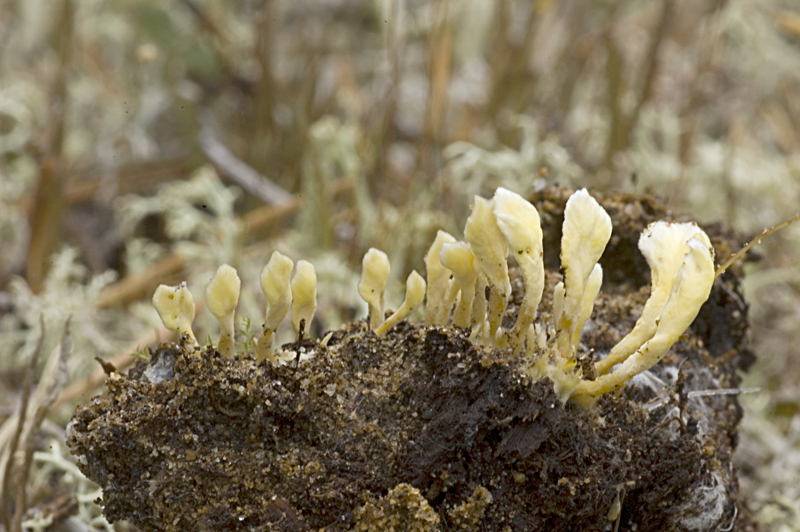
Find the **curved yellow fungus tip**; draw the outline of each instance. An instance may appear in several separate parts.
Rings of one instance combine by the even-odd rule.
[[[406,297],[400,308],[393,314],[379,327],[374,332],[380,337],[393,326],[410,316],[419,306],[422,302],[425,294],[426,282],[416,271],[412,271],[407,280]]]
[[[651,292],[640,317],[631,332],[615,345],[607,356],[595,364],[596,375],[602,375],[608,373],[614,365],[625,360],[656,333],[657,320],[667,302],[680,269],[689,250],[688,242],[695,237],[710,247],[709,237],[694,223],[672,223],[660,221],[650,224],[642,233],[639,240],[639,248],[646,259],[651,270]]]
[[[671,347],[692,323],[704,302],[708,299],[715,278],[714,257],[713,249],[701,238],[692,238],[686,244],[688,250],[679,269],[665,306],[658,317],[655,334],[629,357],[615,370],[592,381],[581,381],[575,390],[578,395],[595,396],[608,392],[625,383],[635,375],[649,369],[663,358]]]
[[[388,257],[384,252],[371,247],[364,256],[362,263],[362,275],[358,287],[359,296],[368,304],[369,310],[370,329],[374,330],[384,322],[384,295],[390,272],[390,265]]]
[[[195,315],[195,305],[191,294],[185,282],[175,286],[161,285],[156,289],[152,301],[165,327],[181,335],[186,334],[193,345],[197,345],[197,341],[191,329],[191,325]]]
[[[220,336],[218,347],[221,354],[228,358],[232,358],[234,354],[234,325],[235,311],[240,295],[241,281],[235,269],[227,264],[223,264],[218,269],[208,285],[206,291],[206,302],[209,309],[220,323]]]

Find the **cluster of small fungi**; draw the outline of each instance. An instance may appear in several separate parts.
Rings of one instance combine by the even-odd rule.
[[[369,306],[369,325],[378,337],[412,314],[426,298],[425,318],[428,325],[451,325],[469,329],[472,343],[524,356],[526,374],[534,381],[548,376],[561,400],[591,405],[595,397],[625,385],[631,378],[658,363],[694,320],[710,292],[715,279],[714,252],[708,237],[695,223],[653,222],[642,233],[638,244],[651,270],[651,293],[635,326],[605,357],[587,368],[576,363],[576,354],[583,326],[590,317],[602,283],[603,271],[598,262],[612,235],[610,215],[582,188],[566,201],[561,244],[562,281],[554,286],[552,324],[537,322],[537,311],[545,285],[542,233],[539,215],[535,207],[520,195],[499,187],[492,199],[476,197],[464,230],[464,242],[440,230],[425,258],[427,282],[414,270],[407,279],[405,301],[387,320],[384,313],[384,294],[391,271],[386,253],[373,248],[364,257],[359,293]],[[316,276],[313,264],[302,260],[297,263],[276,251],[261,272],[260,282],[268,303],[262,333],[256,344],[256,360],[279,364],[286,359],[275,345],[275,332],[292,307],[292,324],[300,342],[316,310]],[[234,268],[222,264],[206,289],[207,306],[220,323],[219,351],[228,358],[234,357],[234,314],[242,284]],[[190,328],[196,309],[185,283],[174,287],[160,285],[152,300],[166,327],[188,337],[190,345],[198,344]],[[501,322],[512,292],[507,259],[510,252],[522,271],[525,293],[513,326],[504,329]]]
[[[596,194],[554,187],[531,194],[530,202],[502,188],[490,199],[476,198],[461,242],[440,231],[425,258],[426,280],[415,272],[408,277],[405,302],[390,313],[384,299],[390,272],[387,254],[373,248],[365,256],[358,291],[370,310],[367,317],[310,339],[308,330],[316,308],[316,276],[312,264],[274,253],[260,276],[267,303],[263,331],[243,349],[234,340],[234,316],[242,286],[235,269],[222,265],[208,286],[205,303],[220,322],[220,341],[200,348],[190,328],[196,312],[187,286],[159,287],[153,301],[166,325],[180,334],[180,341],[149,348],[149,360],[140,360],[126,373],[111,370],[103,392],[75,410],[66,441],[85,475],[103,487],[102,508],[108,521],[128,520],[144,532],[179,532],[190,530],[289,532],[394,530],[398,532],[521,532],[531,530],[676,532],[688,530],[754,530],[740,494],[732,457],[737,439],[739,374],[754,359],[746,344],[747,308],[739,292],[739,267],[715,279],[711,241],[718,255],[727,255],[739,248],[739,237],[711,224],[703,232],[693,223],[675,223],[664,205],[651,196]],[[276,331],[290,313],[297,340],[278,346]],[[407,319],[418,312],[425,320]]]

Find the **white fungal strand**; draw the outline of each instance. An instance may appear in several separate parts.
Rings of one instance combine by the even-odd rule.
[[[580,315],[587,283],[596,263],[600,258],[611,236],[612,228],[610,216],[585,189],[581,189],[569,198],[566,205],[562,230],[561,253],[561,264],[564,271],[564,281],[565,295],[563,311],[556,325],[559,335],[558,348],[561,356],[570,360],[574,359],[574,347],[572,338],[577,328],[577,321]]]
[[[464,242],[443,243],[439,254],[442,265],[453,274],[454,288],[460,291],[460,299],[454,314],[453,323],[457,327],[472,327],[472,309],[475,296],[475,287],[477,280],[477,273],[474,267],[474,257],[469,245]]]
[[[508,242],[512,255],[519,265],[522,272],[525,289],[525,295],[514,326],[509,333],[509,340],[514,351],[519,351],[523,344],[529,328],[534,322],[544,289],[543,238],[540,219],[537,211],[533,205],[519,195],[500,187],[494,195],[494,212],[498,226]]]

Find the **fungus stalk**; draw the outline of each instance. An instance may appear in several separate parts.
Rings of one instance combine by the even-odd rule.
[[[152,302],[166,328],[176,332],[180,335],[187,335],[191,345],[197,345],[197,341],[191,329],[191,325],[195,315],[195,305],[191,294],[185,282],[175,286],[160,285],[155,291]]]
[[[296,266],[296,271],[291,283],[291,290],[293,302],[292,313],[292,322],[294,331],[297,336],[299,343],[308,333],[316,308],[316,274],[313,266],[310,262],[303,260],[299,260]]]
[[[704,302],[708,299],[715,278],[714,257],[713,248],[700,238],[692,238],[686,244],[688,251],[677,274],[666,304],[656,320],[656,330],[654,335],[642,345],[615,370],[592,381],[581,381],[575,390],[579,400],[581,396],[594,397],[610,391],[627,382],[634,376],[650,368],[661,360],[672,346],[692,323]]]
[[[564,300],[556,326],[557,334],[557,352],[562,364],[570,365],[574,363],[577,344],[583,324],[579,320],[583,314],[590,315],[591,305],[587,313],[584,306],[594,304],[594,298],[586,295],[590,278],[611,236],[612,228],[610,216],[584,188],[573,194],[567,201],[562,229],[561,254],[561,263],[564,270]]]
[[[412,271],[407,280],[406,292],[406,296],[404,301],[400,308],[394,313],[379,327],[374,331],[378,337],[382,336],[392,327],[412,314],[421,304],[425,295],[426,282],[416,271]]]
[[[610,352],[606,357],[595,364],[596,375],[603,375],[609,372],[614,365],[624,361],[655,334],[658,325],[657,320],[669,298],[678,273],[689,250],[688,241],[695,237],[710,247],[708,236],[694,223],[671,223],[661,221],[650,224],[641,234],[638,245],[651,270],[651,293],[635,326]]]
[[[457,241],[452,235],[440,230],[424,258],[427,272],[426,300],[425,317],[427,323],[431,325],[445,325],[448,319],[451,308],[446,308],[445,299],[448,288],[450,276],[450,272],[442,263],[440,257],[440,250],[444,244]]]
[[[290,282],[291,273],[294,265],[292,260],[275,250],[261,272],[260,277],[260,283],[267,300],[267,305],[262,336],[257,340],[256,349],[256,360],[260,362],[267,359],[271,362],[275,362],[274,351],[275,333],[288,312],[292,302],[292,294]]]
[[[475,296],[475,287],[477,279],[477,273],[473,265],[474,257],[468,244],[464,242],[443,243],[439,252],[440,263],[452,273],[453,277],[452,289],[460,291],[460,300],[454,314],[453,325],[460,327],[472,327],[472,313],[473,303]]]
[[[384,322],[384,305],[385,291],[390,273],[390,265],[388,257],[384,252],[374,248],[370,248],[362,260],[362,275],[358,287],[359,296],[368,304],[370,329],[375,330]]]
[[[484,333],[484,339],[494,344],[495,334],[499,329],[511,290],[507,262],[508,246],[506,240],[497,223],[493,210],[494,201],[475,196],[471,214],[466,223],[464,233],[465,239],[469,244],[475,259],[476,268],[485,278],[490,291],[490,295],[488,303],[488,328]]]
[[[206,289],[206,301],[209,309],[218,321],[220,325],[220,338],[218,344],[218,348],[221,354],[227,358],[234,358],[234,333],[235,311],[240,294],[241,282],[235,269],[227,264],[223,264],[218,269]]]
[[[544,269],[542,241],[543,237],[539,215],[534,206],[520,196],[504,188],[498,188],[494,197],[494,213],[498,226],[505,237],[513,255],[519,265],[523,275],[525,294],[523,302],[519,309],[517,319],[509,334],[509,341],[513,350],[517,352],[521,350],[535,318],[544,287]]]

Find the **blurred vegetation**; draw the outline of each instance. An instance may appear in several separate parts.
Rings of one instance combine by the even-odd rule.
[[[471,195],[491,192],[498,184],[523,194],[549,183],[661,194],[673,207],[704,223],[719,222],[750,235],[794,215],[800,204],[800,8],[793,0],[161,0],[1,0],[0,5],[0,439],[0,473],[11,472],[2,502],[24,500],[29,513],[8,517],[12,529],[41,529],[48,518],[89,527],[104,527],[89,487],[63,450],[64,427],[76,402],[88,400],[103,380],[95,356],[124,368],[147,345],[168,338],[148,301],[157,283],[186,279],[197,295],[222,261],[238,267],[244,286],[240,315],[258,316],[265,306],[256,278],[272,249],[313,261],[319,274],[319,332],[366,313],[355,291],[361,256],[370,245],[384,249],[392,260],[396,305],[400,300],[398,283],[421,259],[437,228],[459,234]],[[769,530],[800,530],[800,228],[793,226],[769,238],[757,250],[762,260],[747,267],[754,347],[761,360],[746,382],[763,390],[746,398],[739,458],[745,497]],[[68,381],[58,386],[59,349],[68,315],[72,317]],[[199,303],[197,337],[215,336],[215,324]],[[60,514],[47,505],[61,496],[78,503]],[[23,400],[31,388],[61,391],[51,405],[43,391]],[[22,474],[26,449],[32,449],[32,468]],[[25,424],[16,422],[21,405],[26,409]],[[50,416],[36,419],[43,404]]]

